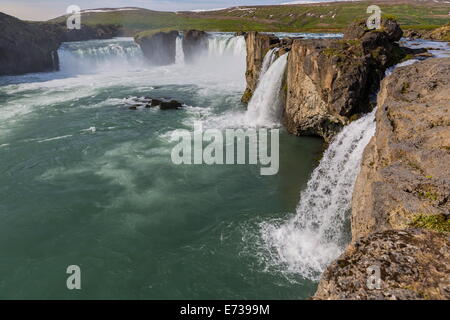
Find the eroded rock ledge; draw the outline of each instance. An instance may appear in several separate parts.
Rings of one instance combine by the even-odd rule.
[[[246,35],[247,51],[247,88],[241,101],[248,102],[257,86],[264,57],[270,48],[280,47],[279,55],[290,50],[288,61],[285,90],[286,101],[282,121],[289,132],[296,135],[309,135],[322,137],[328,142],[345,125],[360,115],[369,111],[373,108],[370,95],[376,92],[387,68],[397,63],[406,56],[406,51],[400,48],[397,42],[402,36],[402,30],[394,20],[384,19],[381,30],[368,30],[363,21],[354,22],[346,32],[343,39],[318,39],[314,40],[296,39],[278,39],[272,35],[262,34],[251,32]]]
[[[450,219],[450,116],[450,58],[428,60],[398,69],[383,81],[378,98],[378,107],[376,115],[377,128],[376,133],[364,152],[361,169],[354,189],[352,207],[352,238],[354,242],[336,262],[329,266],[322,278],[315,299],[450,299]],[[368,264],[381,266],[381,290],[369,290],[366,284]]]

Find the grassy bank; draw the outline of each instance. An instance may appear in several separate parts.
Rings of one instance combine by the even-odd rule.
[[[403,28],[432,29],[446,24],[449,20],[450,4],[442,2],[407,0],[380,0],[373,1],[326,3],[299,5],[289,5],[242,7],[236,7],[217,11],[197,12],[161,12],[143,9],[139,10],[86,13],[82,15],[83,23],[90,24],[110,24],[121,25],[124,34],[133,34],[142,30],[161,29],[196,29],[210,31],[249,31],[247,30],[282,32],[300,32],[304,31],[317,32],[334,32],[341,31],[352,21],[358,18],[364,18],[368,17],[366,10],[369,5],[376,4],[380,6],[384,15],[395,16]],[[53,21],[64,21],[64,16]]]

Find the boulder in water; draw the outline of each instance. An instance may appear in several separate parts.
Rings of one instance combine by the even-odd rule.
[[[165,110],[176,109],[182,108],[183,105],[179,102],[173,99],[157,99],[149,97],[145,97],[141,98],[134,98],[133,101],[134,103],[127,107],[131,110],[136,110],[142,107],[143,108],[147,108],[160,107],[161,110]]]
[[[172,100],[168,101],[161,101],[160,108],[161,110],[178,109],[182,107],[182,104],[175,100]]]

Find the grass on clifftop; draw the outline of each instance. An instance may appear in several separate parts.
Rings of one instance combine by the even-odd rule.
[[[384,16],[393,17],[405,28],[429,29],[445,25],[449,20],[450,3],[436,3],[432,1],[398,0],[379,0],[373,1],[308,4],[302,5],[286,5],[238,7],[215,11],[197,12],[161,12],[143,9],[139,10],[86,13],[82,14],[82,23],[89,24],[108,24],[121,25],[125,34],[132,35],[140,31],[155,29],[175,29],[179,30],[194,29],[209,31],[247,31],[296,32],[307,31],[316,32],[343,31],[354,19],[365,19],[370,15],[366,13],[367,7],[372,4],[378,4],[381,8]],[[65,17],[60,17],[51,21],[65,21]]]
[[[450,219],[443,215],[426,215],[420,214],[411,221],[409,225],[415,228],[421,228],[433,230],[438,232],[442,232],[449,233],[450,231]]]

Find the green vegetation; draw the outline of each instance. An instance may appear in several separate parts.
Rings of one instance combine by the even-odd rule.
[[[151,36],[160,32],[168,33],[173,31],[177,31],[174,29],[168,28],[164,28],[162,29],[155,29],[147,30],[137,33],[135,37],[137,38],[135,39],[144,38],[142,37],[147,37]]]
[[[194,29],[209,31],[245,31],[300,32],[304,31],[315,32],[337,32],[342,31],[355,19],[367,19],[366,8],[374,2],[363,1],[358,2],[324,3],[301,5],[286,5],[262,6],[231,8],[217,11],[197,12],[161,12],[143,9],[141,10],[86,13],[81,16],[84,24],[112,24],[122,26],[124,34],[132,35],[140,31],[155,29],[175,29],[179,30]],[[450,5],[445,3],[424,2],[388,1],[378,1],[383,13],[383,18],[388,19],[395,18],[404,28],[429,29],[438,27],[448,23],[448,13],[450,9]],[[65,16],[52,20],[59,23],[65,21]]]
[[[428,191],[424,192],[419,192],[419,196],[423,198],[425,198],[432,201],[437,201],[438,197],[439,196],[435,193]]]
[[[428,215],[420,214],[413,219],[409,224],[411,227],[428,229],[440,232],[444,232],[446,233],[450,232],[450,220],[447,216],[441,215]]]

